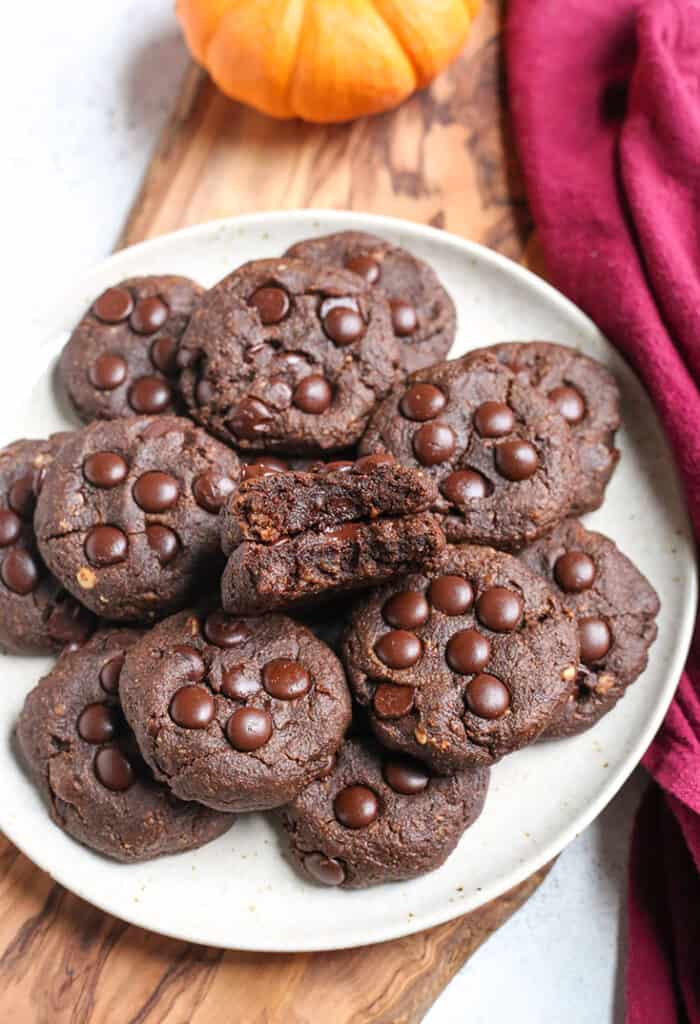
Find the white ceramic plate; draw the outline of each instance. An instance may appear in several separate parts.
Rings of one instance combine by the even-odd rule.
[[[303,237],[351,228],[375,232],[403,245],[432,264],[457,303],[460,327],[453,356],[484,344],[513,339],[552,339],[574,346],[599,359],[615,372],[623,393],[622,457],[603,508],[588,518],[588,524],[610,535],[652,581],[662,600],[658,639],[652,649],[648,669],[619,705],[594,730],[575,739],[538,745],[514,754],[495,767],[485,810],[442,869],[417,880],[353,893],[319,888],[301,881],[284,855],[284,840],[270,816],[242,815],[230,833],[199,851],[132,866],[117,865],[89,851],[56,828],[14,756],[10,736],[24,696],[51,664],[49,659],[2,656],[3,700],[0,710],[0,773],[5,780],[0,808],[0,827],[33,861],[69,889],[103,909],[139,926],[189,941],[224,947],[265,951],[299,951],[345,947],[391,939],[456,917],[503,893],[551,859],[599,813],[634,768],[657,730],[672,696],[689,644],[697,599],[691,535],[672,458],[651,405],[635,376],[589,319],[543,281],[497,254],[439,231],[392,219],[336,212],[304,211],[254,215],[195,227],[122,251],[100,265],[76,286],[68,282],[61,308],[48,313],[43,327],[52,340],[38,350],[12,352],[17,370],[0,384],[0,443],[22,436],[39,436],[74,423],[54,386],[52,369],[66,333],[101,289],[133,274],[180,272],[209,285],[245,260],[276,255]]]

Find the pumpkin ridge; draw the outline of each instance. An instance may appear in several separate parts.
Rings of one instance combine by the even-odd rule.
[[[295,41],[293,58],[290,63],[291,73],[288,79],[285,94],[285,99],[288,107],[293,111],[295,116],[299,116],[292,104],[292,96],[299,65],[298,59],[309,11],[309,0],[299,0],[302,4],[302,14],[299,20],[299,29]]]
[[[420,83],[423,77],[419,67],[413,55],[404,46],[401,40],[392,26],[385,17],[383,13],[377,6],[374,0],[368,0],[369,5],[375,12],[377,16],[383,23],[392,37],[407,59],[410,64],[413,71],[416,83]],[[469,0],[465,1],[469,4]]]

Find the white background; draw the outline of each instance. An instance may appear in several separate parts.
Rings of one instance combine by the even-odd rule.
[[[37,315],[75,276],[108,253],[114,245],[161,128],[176,95],[188,59],[168,0],[71,0],[67,5],[44,0],[38,4],[14,5],[9,25],[6,12],[2,72],[3,119],[2,204],[4,321],[6,366],[11,365],[12,355],[41,340],[35,326]],[[624,889],[631,821],[645,783],[639,771],[593,826],[562,854],[548,879],[528,904],[473,957],[426,1017],[427,1024],[499,1024],[515,1018],[521,1024],[566,1021],[570,1024],[604,1024],[621,1019],[621,963],[624,958]]]

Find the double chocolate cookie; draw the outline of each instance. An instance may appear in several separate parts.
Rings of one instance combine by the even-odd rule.
[[[343,645],[343,658],[355,697],[370,710],[370,723],[376,736],[386,747],[419,757],[440,772],[451,772],[475,765],[488,765],[533,741],[562,709],[573,689],[578,661],[577,627],[546,582],[512,556],[485,547],[463,546],[448,548],[432,571],[409,575],[373,593],[354,607],[351,625]]]
[[[615,434],[620,425],[619,390],[614,377],[604,366],[574,349],[549,342],[516,342],[493,345],[489,350],[500,360],[545,394],[569,424],[578,447],[581,472],[573,503],[572,513],[578,514],[598,508],[602,504],[606,486],[620,457],[615,445]]]
[[[190,414],[217,436],[243,450],[320,454],[352,446],[361,436],[371,411],[396,381],[398,370],[398,346],[393,334],[388,302],[354,273],[297,260],[259,260],[244,265],[207,292],[192,317],[178,356],[182,368],[181,387]]]
[[[71,435],[55,434],[47,440],[18,440],[0,451],[0,645],[7,650],[18,653],[47,651],[68,645],[79,646],[88,639],[95,626],[94,616],[79,604],[48,571],[37,550],[33,519],[37,497],[42,487],[46,471],[60,446]]]
[[[230,557],[222,579],[223,607],[234,614],[255,614],[382,583],[396,575],[410,571],[435,557],[445,545],[444,536],[435,516],[425,511],[435,501],[436,489],[428,477],[412,468],[399,465],[390,455],[376,455],[353,462],[331,463],[315,473],[284,473],[268,475],[244,482],[222,517],[222,545]]]
[[[453,301],[443,287],[432,268],[406,250],[373,235],[361,232],[348,231],[298,242],[284,255],[323,264],[343,267],[361,276],[369,286],[381,291],[389,301],[393,332],[399,343],[399,356],[402,369],[408,373],[446,358],[456,333],[456,313]]]
[[[168,275],[130,278],[103,292],[93,303],[73,332],[61,355],[59,372],[70,399],[79,416],[85,421],[178,411],[180,405],[176,380],[178,370],[176,357],[180,341],[194,307],[203,291],[199,285],[185,277]]]
[[[615,705],[646,667],[649,648],[658,634],[655,619],[660,607],[658,596],[649,582],[611,540],[600,534],[586,530],[580,522],[570,519],[557,526],[554,531],[520,553],[520,562],[550,582],[559,595],[564,606],[575,618],[579,631],[580,657],[574,690],[564,708],[547,727],[544,737],[559,737],[577,734],[592,726]]]
[[[119,681],[125,654],[143,635],[138,630],[110,629],[97,632],[80,651],[64,651],[57,663],[28,696],[17,725],[18,743],[35,781],[47,801],[53,820],[65,831],[89,847],[120,861],[138,861],[195,848],[223,834],[233,824],[233,816],[175,799],[166,787],[156,783],[140,756],[120,709]]]
[[[384,400],[374,415],[360,445],[361,454],[392,452],[400,462],[426,470],[439,486],[439,495],[433,509],[443,515],[446,537],[453,542],[475,542],[513,550],[538,537],[568,513],[580,479],[579,461],[571,429],[546,397],[487,352],[440,364],[414,373]]]
[[[422,762],[384,752],[371,740],[347,740],[339,752],[331,773],[307,787],[283,812],[284,825],[288,833],[293,857],[307,878],[323,885],[355,888],[415,877],[438,868],[454,849],[464,831],[477,819],[484,805],[489,776],[488,768],[475,768],[446,777],[434,776]]]
[[[279,806],[294,798],[302,788],[328,771],[350,721],[350,697],[342,667],[335,655],[304,626],[280,615],[242,621],[216,611],[204,615],[185,611],[157,625],[128,654],[119,685],[124,712],[137,737],[142,754],[155,773],[177,796],[226,811],[246,811]]]
[[[183,606],[197,585],[209,584],[224,564],[219,541],[218,511],[236,487],[241,472],[236,454],[184,418],[164,416],[97,421],[70,436],[47,471],[34,518],[40,552],[51,571],[72,594],[100,616],[119,621],[147,621]]]

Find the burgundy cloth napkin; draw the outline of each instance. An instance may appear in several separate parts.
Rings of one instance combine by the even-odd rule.
[[[506,37],[510,102],[530,203],[552,282],[592,317],[635,367],[655,403],[680,468],[696,537],[700,537],[700,110],[700,0],[510,0]],[[661,1024],[685,1020],[700,1024],[700,632],[696,640],[671,709],[643,761],[655,781],[644,801],[635,824],[629,882],[629,937],[626,984],[628,1024]]]

